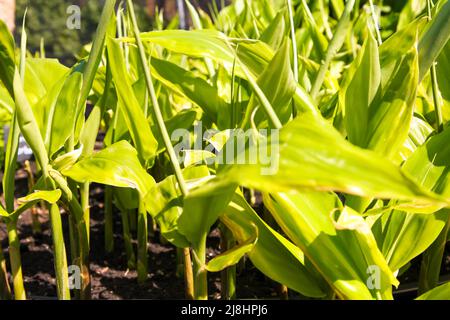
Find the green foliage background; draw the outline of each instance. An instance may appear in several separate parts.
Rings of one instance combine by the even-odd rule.
[[[16,41],[20,42],[20,35],[22,27],[22,20],[26,8],[28,8],[26,23],[26,27],[28,32],[28,46],[29,51],[34,52],[38,51],[40,47],[41,37],[44,41],[46,54],[49,57],[59,58],[64,64],[73,64],[75,61],[75,55],[81,50],[82,46],[92,41],[100,16],[104,1],[100,0],[91,1],[75,0],[16,0],[16,28],[15,33]],[[66,21],[68,17],[67,8],[71,5],[79,5],[81,9],[81,30],[69,30],[66,26]],[[145,14],[144,2],[136,1],[136,9],[138,13],[138,18],[143,30],[150,28],[151,22],[151,18]]]

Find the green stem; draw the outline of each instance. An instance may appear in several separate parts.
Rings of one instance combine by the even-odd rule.
[[[74,218],[72,214],[69,214],[68,222],[69,226],[69,236],[70,252],[70,256],[71,264],[74,265],[79,265],[79,252],[78,243],[79,245],[78,235],[76,227],[76,223]],[[73,288],[74,298],[78,300],[81,298],[81,291],[77,288]]]
[[[137,235],[138,243],[138,257],[137,264],[138,282],[142,283],[146,281],[148,276],[148,235],[147,214],[144,203],[142,199],[139,200],[138,219],[138,237]]]
[[[124,246],[125,248],[127,259],[127,265],[129,269],[135,269],[136,267],[136,259],[131,239],[132,239],[129,227],[129,215],[127,211],[125,210],[121,210],[122,225],[123,231]]]
[[[320,89],[324,81],[326,73],[332,60],[337,52],[342,46],[345,40],[345,36],[347,29],[348,23],[350,19],[350,15],[355,3],[355,0],[348,0],[345,7],[344,11],[340,19],[336,28],[336,31],[329,45],[326,53],[325,58],[319,69],[318,73],[313,84],[311,91],[311,95],[313,99],[316,99]]]
[[[70,300],[70,295],[68,275],[68,271],[66,253],[63,235],[61,219],[59,208],[57,204],[51,204],[49,209],[53,243],[54,249],[54,262],[55,268],[57,289],[57,293],[58,299],[63,300]]]
[[[139,52],[140,63],[143,69],[147,88],[148,93],[149,92],[152,104],[152,114],[161,135],[173,169],[181,192],[185,198],[188,193],[188,189],[182,173],[181,168],[168,133],[154,88],[151,75],[142,41],[140,37],[140,33],[136,19],[132,1],[131,0],[127,0],[127,3],[135,37]],[[190,259],[190,254],[185,256],[185,268],[191,268],[191,264],[188,260]],[[187,287],[194,279],[184,279]],[[185,275],[188,276],[194,273],[190,270],[186,270]],[[195,287],[202,284],[200,284],[195,281]],[[186,292],[190,292],[190,288],[186,287]]]
[[[69,194],[65,194],[65,197],[68,202],[70,212],[73,217],[75,224],[78,242],[78,254],[77,263],[81,271],[81,282],[80,299],[85,300],[89,300],[91,297],[90,273],[89,268],[89,244],[87,228],[85,222],[83,209],[75,195],[77,193],[73,192]],[[69,181],[69,189],[65,192],[72,192],[69,190],[76,190],[76,183],[70,180]],[[58,184],[57,178],[55,176],[55,180]]]
[[[236,298],[236,265],[234,265],[229,267],[222,271],[221,277],[222,281],[221,291],[222,299],[227,300],[232,300]],[[221,224],[220,231],[221,229],[221,247],[222,253],[234,247],[236,242],[231,232],[225,225]]]
[[[15,300],[26,300],[26,295],[24,286],[23,281],[22,269],[20,247],[20,241],[17,234],[17,221],[14,219],[7,223],[8,237],[9,241],[9,245],[10,261],[13,280],[14,296]]]
[[[113,252],[114,248],[113,227],[113,213],[112,200],[113,196],[112,187],[110,186],[106,186],[105,189],[105,214],[104,229],[105,235],[104,233],[105,239],[104,237],[105,243],[105,248],[106,252],[110,253]]]
[[[4,258],[3,251],[3,249],[0,242],[0,300],[11,300],[12,296],[11,295],[11,290],[9,284],[7,275],[6,262]]]
[[[90,233],[90,215],[89,196],[90,186],[89,182],[87,182],[80,185],[81,203],[81,205],[83,213],[83,218],[86,230],[88,245],[89,247]]]
[[[292,43],[293,59],[293,68],[294,78],[296,82],[297,84],[299,79],[298,68],[298,58],[297,51],[298,53],[297,46],[295,30],[292,1],[291,0],[287,0],[287,4],[289,16],[290,26],[291,39]]]
[[[40,223],[36,206],[34,206],[29,210],[31,211],[32,223],[32,228],[33,234],[38,234],[42,232],[41,225]],[[35,181],[34,177],[29,160],[26,160],[24,164],[24,170],[26,171],[28,178],[28,185],[29,193],[33,192]]]
[[[206,242],[207,236],[205,233],[202,237],[198,245],[193,248],[194,254],[193,266],[194,278],[194,298],[197,300],[208,300],[208,290],[207,275],[207,271],[205,267],[206,261]]]
[[[434,61],[433,63],[430,70],[431,81],[433,96],[434,109],[436,117],[436,130],[439,134],[443,129],[443,117],[441,107],[440,99],[438,82],[437,80],[436,65]],[[431,21],[432,19],[432,11],[431,4],[430,0],[427,0],[427,8],[428,20]]]
[[[375,11],[375,7],[373,3],[373,0],[369,0],[369,4],[371,12],[373,22],[375,31],[377,36],[378,45],[381,45],[382,43],[382,39],[381,34],[379,28],[378,20],[377,15]]]

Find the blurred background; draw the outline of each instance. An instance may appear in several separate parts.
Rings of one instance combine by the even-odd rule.
[[[0,0],[0,19],[5,21],[13,32],[17,41],[20,37],[23,16],[26,8],[28,8],[26,23],[28,34],[28,49],[32,52],[39,51],[42,40],[47,56],[60,59],[65,64],[72,64],[75,60],[74,53],[80,52],[82,46],[90,42],[95,32],[104,2],[104,0]],[[166,23],[178,17],[178,6],[186,13],[184,0],[134,0],[141,30],[150,30],[158,7],[162,12]],[[67,8],[72,5],[78,5],[81,10],[81,28],[77,30],[71,30],[67,28],[66,23],[68,17]],[[207,12],[211,10],[212,0],[190,0],[191,3]],[[223,0],[217,0],[216,4],[219,9],[228,2]],[[185,14],[186,21],[184,23],[189,24],[189,15]]]

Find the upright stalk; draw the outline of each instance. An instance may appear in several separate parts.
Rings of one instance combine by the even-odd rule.
[[[106,186],[105,189],[105,201],[104,199],[105,204],[104,233],[105,249],[107,253],[109,253],[113,252],[114,248],[113,227],[113,213],[112,200],[113,196],[112,187],[110,186]]]
[[[61,215],[57,204],[51,204],[49,209],[51,226],[52,230],[52,236],[54,248],[54,261],[56,276],[57,291],[57,295],[60,300],[70,300],[70,292],[69,287],[68,272],[66,252],[64,241],[62,228]]]
[[[440,99],[438,82],[437,80],[436,65],[434,61],[430,69],[431,83],[432,87],[433,97],[434,108],[436,119],[436,130],[439,134],[443,129],[443,117],[441,107]],[[427,7],[428,21],[432,21],[432,14],[431,1],[427,0]]]
[[[140,62],[144,72],[148,93],[149,91],[152,104],[152,109],[153,117],[157,125],[170,159],[181,193],[185,196],[188,194],[188,189],[185,181],[175,152],[172,145],[162,114],[156,95],[149,68],[147,64],[147,60],[143,44],[140,37],[140,33],[134,11],[132,0],[127,0],[127,4],[139,52]],[[194,275],[195,283],[195,292],[207,292],[206,272],[204,272],[199,275]],[[193,295],[194,287],[193,279],[186,278],[186,296],[188,297]],[[196,248],[201,251],[196,253],[200,255],[205,253],[205,248]],[[185,260],[185,268],[192,268],[188,261]],[[190,271],[186,271],[185,276],[193,273]],[[196,293],[194,298],[200,298]],[[197,270],[199,267],[197,264]]]
[[[11,290],[9,284],[7,276],[6,262],[4,258],[3,251],[3,249],[0,242],[0,300],[9,300],[12,298],[11,294]]]
[[[419,294],[421,294],[436,287],[438,283],[442,261],[450,225],[450,213],[447,222],[443,229],[437,238],[428,249],[424,252],[421,265],[419,280]],[[434,106],[436,118],[436,132],[442,132],[443,128],[443,119],[439,94],[439,89],[437,79],[435,62],[433,62],[430,71]],[[431,1],[427,0],[428,20],[432,21]]]
[[[193,264],[194,280],[194,296],[196,300],[208,300],[207,279],[207,271],[205,267],[206,261],[206,244],[207,234],[203,234],[199,243],[195,246],[193,246],[194,258]]]
[[[31,213],[32,221],[32,226],[33,234],[38,234],[42,232],[41,226],[38,215],[37,208],[38,207],[34,206],[30,209]],[[28,178],[28,186],[29,192],[32,192],[35,182],[33,173],[31,168],[30,163],[27,159],[24,164],[24,168],[27,174]]]
[[[127,210],[121,210],[121,214],[122,222],[123,233],[124,245],[127,258],[127,267],[130,269],[135,269],[136,267],[136,259],[133,246],[132,243],[132,239],[129,224],[129,214]]]
[[[373,3],[373,0],[369,0],[369,4],[371,12],[372,18],[374,24],[374,28],[376,33],[378,45],[381,45],[382,43],[382,39],[379,26],[378,19],[377,15],[375,11],[375,7]]]
[[[11,221],[7,222],[7,227],[9,243],[9,248],[11,268],[13,279],[14,294],[15,300],[26,300],[26,295],[23,280],[21,260],[20,247],[20,241],[17,234],[17,219],[11,219]]]
[[[143,200],[139,198],[138,219],[138,231],[137,235],[138,243],[138,257],[137,262],[138,282],[142,283],[146,281],[148,276],[148,227],[147,214]]]
[[[222,271],[221,278],[221,291],[222,299],[227,300],[232,300],[236,298],[236,265],[228,267]],[[236,242],[230,230],[223,224],[220,225],[221,235],[221,247],[222,253],[234,247]]]
[[[6,211],[11,214],[14,210],[15,188],[15,175],[20,132],[17,109],[17,105],[12,116],[12,121],[10,127],[10,132],[8,138],[5,159],[5,170],[3,178],[3,183]],[[20,241],[17,232],[17,217],[12,217],[6,222],[8,234],[10,261],[13,280],[14,296],[15,300],[26,300],[26,295],[23,280],[20,247]],[[25,12],[22,28],[21,42],[20,67],[19,74],[15,73],[16,84],[22,87],[25,77],[26,49],[27,35],[25,29]]]
[[[316,99],[321,87],[323,83],[330,64],[337,52],[342,46],[345,40],[345,35],[347,31],[347,26],[350,19],[350,15],[355,3],[355,0],[348,0],[343,13],[339,20],[335,33],[328,47],[324,60],[321,65],[317,74],[311,90],[311,95],[313,99]]]

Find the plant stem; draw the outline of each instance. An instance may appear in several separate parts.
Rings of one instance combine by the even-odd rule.
[[[222,299],[227,300],[232,300],[236,298],[236,264],[227,268],[221,272],[221,291]],[[224,252],[232,248],[236,243],[232,234],[230,230],[223,224],[220,225],[221,235],[221,251]]]
[[[375,7],[373,3],[373,0],[369,0],[369,4],[371,12],[372,18],[374,25],[375,33],[376,31],[378,45],[381,45],[382,43],[382,39],[381,34],[379,28],[378,20],[377,15],[375,11]]]
[[[85,223],[83,210],[76,196],[74,191],[70,194],[66,194],[65,196],[68,202],[70,212],[73,217],[75,224],[77,236],[78,256],[76,261],[81,271],[82,280],[80,294],[80,299],[85,300],[89,300],[91,297],[90,271],[89,270],[89,243],[87,229]],[[76,184],[69,179],[69,190],[76,190]],[[57,184],[58,182],[55,176],[54,178]]]
[[[129,227],[129,215],[127,211],[125,210],[121,210],[121,214],[123,231],[124,246],[125,248],[127,259],[127,265],[129,269],[135,269],[136,267],[136,259],[133,247],[131,240],[132,239]]]
[[[0,242],[0,300],[11,300],[12,296],[11,295],[11,291],[8,280],[7,275],[6,262],[4,258],[3,251],[3,249]]]
[[[437,78],[436,68],[436,64],[437,63],[433,62],[431,67],[430,70],[431,81],[433,96],[434,109],[436,118],[436,125],[435,123],[436,128],[435,128],[438,133],[442,131],[443,129],[443,117],[441,107],[439,89]],[[431,21],[432,19],[432,14],[431,1],[427,0],[427,8],[428,20]]]
[[[9,243],[9,248],[11,268],[13,279],[14,296],[15,300],[26,300],[26,295],[23,280],[21,260],[20,245],[20,241],[17,234],[17,219],[13,219],[7,222],[7,226]]]
[[[37,210],[36,206],[34,206],[30,209],[31,213],[32,221],[32,226],[33,234],[37,234],[41,233],[41,224],[40,224]],[[32,192],[35,182],[34,177],[29,160],[26,160],[24,164],[24,168],[27,174],[28,178],[28,186],[29,192]]]
[[[341,47],[345,40],[345,35],[347,31],[347,26],[350,19],[350,14],[355,4],[355,0],[348,0],[345,7],[344,11],[339,21],[334,35],[329,45],[323,62],[320,67],[312,87],[311,92],[311,97],[315,100],[323,83],[330,64],[336,53]]]
[[[206,259],[206,242],[207,234],[203,234],[201,239],[198,245],[193,248],[194,254],[193,266],[194,278],[194,298],[197,300],[207,300],[208,298],[207,271],[205,267]]]
[[[153,84],[144,48],[142,41],[140,37],[140,33],[136,19],[132,1],[131,0],[127,0],[127,3],[135,37],[139,52],[140,62],[144,72],[147,89],[150,94],[150,96],[152,103],[152,109],[153,117],[158,127],[171,162],[180,190],[184,197],[188,195],[188,189],[182,173],[181,168],[179,163],[167,130],[158,101]],[[185,260],[185,268],[191,268],[189,261]],[[192,281],[192,279],[186,279],[186,286],[188,286]],[[190,271],[186,271],[184,275],[188,276],[193,273]],[[202,284],[195,282],[195,287]],[[186,287],[186,293],[191,290],[187,287]],[[205,252],[204,248],[202,251]]]
[[[89,182],[87,182],[80,185],[81,202],[81,206],[83,211],[83,218],[85,225],[88,244],[89,247],[90,233],[90,215],[89,196],[90,186]]]
[[[138,221],[138,234],[137,238],[138,242],[138,255],[137,264],[138,282],[142,283],[146,281],[148,276],[148,235],[147,214],[143,200],[139,198]]]
[[[66,253],[63,235],[61,219],[59,208],[57,204],[51,204],[49,209],[53,243],[54,249],[54,261],[56,277],[57,291],[57,295],[59,300],[70,300],[70,295],[68,275],[68,271]]]
[[[105,239],[104,237],[105,243],[105,249],[107,253],[109,253],[113,252],[114,248],[113,227],[113,213],[112,200],[113,196],[112,187],[110,186],[106,186],[105,189],[105,208],[104,229],[105,235],[104,233]]]
[[[291,0],[287,0],[287,5],[289,14],[290,26],[291,39],[292,43],[293,61],[293,72],[296,83],[298,83],[299,78],[298,69],[298,58],[297,51],[298,53],[297,46],[295,30],[292,1]]]
[[[193,300],[194,298],[194,287],[193,274],[192,263],[191,259],[190,248],[183,248],[184,266],[185,291],[185,295],[186,299]]]

